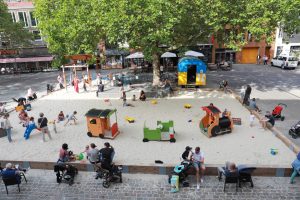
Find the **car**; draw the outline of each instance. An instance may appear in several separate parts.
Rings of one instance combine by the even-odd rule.
[[[277,56],[271,60],[271,66],[275,66],[280,67],[283,69],[289,69],[287,68],[294,69],[297,67],[298,63],[298,58],[293,56],[290,56],[281,55]]]

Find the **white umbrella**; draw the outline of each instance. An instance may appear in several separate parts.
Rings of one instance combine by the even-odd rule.
[[[127,59],[141,58],[144,58],[144,56],[142,52],[135,52],[137,53],[130,54],[130,55],[125,58]]]
[[[186,51],[184,55],[187,56],[201,57],[204,57],[204,54],[200,53],[201,52],[191,51]]]
[[[177,57],[175,53],[167,52],[164,53],[160,56],[163,58],[168,58]]]

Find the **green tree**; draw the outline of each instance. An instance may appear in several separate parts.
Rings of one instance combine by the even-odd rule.
[[[93,52],[97,43],[101,40],[114,44],[128,42],[131,48],[143,51],[146,59],[152,61],[153,67],[153,84],[157,84],[159,80],[159,59],[163,50],[162,45],[169,47],[169,49],[175,49],[182,46],[194,45],[202,41],[206,41],[209,36],[213,35],[227,47],[238,49],[247,43],[244,39],[244,33],[249,32],[257,39],[265,39],[269,43],[274,37],[274,31],[279,22],[284,25],[284,29],[290,32],[295,31],[295,27],[299,24],[299,15],[300,5],[299,0],[236,0],[232,1],[224,0],[109,0],[54,0],[50,1],[46,0],[34,0],[36,8],[36,14],[39,21],[39,26],[48,43],[51,52],[61,55],[82,52]]]
[[[2,0],[0,0],[0,41],[4,42],[7,44],[6,48],[13,48],[26,46],[30,44],[30,41],[33,37],[31,33],[23,28],[25,26],[21,23],[14,23],[10,14],[7,7],[6,3]]]
[[[101,16],[98,11],[99,5],[97,1],[85,0],[50,0],[52,1],[44,0],[34,0],[35,10],[35,14],[39,22],[38,26],[48,45],[50,52],[57,54],[58,58],[62,58],[64,55],[81,53],[83,52],[88,53],[92,53],[95,51],[96,45],[103,36],[103,32],[99,24],[99,20],[101,20]]]

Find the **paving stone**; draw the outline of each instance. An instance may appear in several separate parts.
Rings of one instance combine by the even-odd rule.
[[[181,187],[179,193],[170,193],[170,185],[166,182],[167,176],[160,175],[138,174],[123,174],[124,178],[122,184],[116,184],[112,183],[108,189],[102,187],[102,180],[94,180],[94,172],[80,172],[76,178],[75,183],[71,186],[65,183],[57,184],[55,173],[51,170],[30,170],[27,174],[28,183],[21,183],[21,193],[18,193],[16,186],[8,186],[9,195],[6,194],[4,185],[0,186],[0,200],[82,200],[107,199],[134,200],[139,199],[143,200],[168,199],[178,199],[182,200],[186,199],[223,200],[256,200],[275,199],[300,200],[300,178],[296,177],[296,184],[290,185],[288,177],[254,177],[254,188],[247,186],[238,189],[238,193],[235,193],[235,187],[231,184],[226,187],[226,193],[223,192],[223,182],[217,181],[216,177],[204,177],[207,179],[198,191],[194,181],[190,181],[190,187],[185,188]]]

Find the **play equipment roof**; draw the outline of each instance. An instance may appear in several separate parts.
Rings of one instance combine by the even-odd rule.
[[[214,106],[205,106],[201,108],[208,113],[218,114],[222,112],[216,107]]]
[[[104,109],[106,110],[98,109],[91,109],[84,115],[88,117],[93,117],[106,118],[110,116],[117,111],[115,110],[117,109],[110,110],[112,109]]]

